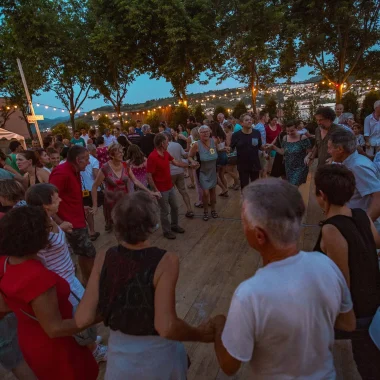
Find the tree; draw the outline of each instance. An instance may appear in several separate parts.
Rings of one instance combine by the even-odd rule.
[[[360,111],[360,119],[362,123],[364,123],[364,119],[370,114],[374,111],[374,103],[378,100],[380,100],[380,91],[371,91],[366,94],[366,95],[363,101],[362,107]]]
[[[221,106],[217,106],[214,111],[214,113],[213,117],[216,122],[217,120],[217,116],[219,113],[223,113],[226,119],[227,117],[228,119],[229,114],[227,109],[225,107]]]
[[[7,121],[10,119],[11,115],[15,113],[16,112],[16,108],[10,103],[8,99],[6,99],[5,104],[1,107],[0,108],[0,128],[5,128]]]
[[[149,125],[154,133],[158,133],[158,128],[161,121],[161,112],[157,111],[153,111],[155,112],[150,112],[145,120],[145,123]]]
[[[270,96],[264,96],[265,101],[265,105],[264,109],[267,113],[268,111],[269,116],[272,117],[277,115],[277,102],[274,96],[272,95]]]
[[[344,112],[349,112],[353,114],[356,119],[357,116],[359,107],[358,96],[355,92],[349,91],[350,92],[346,92],[342,98],[342,103],[344,106]]]
[[[288,21],[287,29],[293,32],[293,42],[297,47],[297,55],[299,62],[313,67],[315,75],[322,75],[331,85],[335,90],[337,103],[341,102],[344,87],[349,90],[351,80],[363,70],[367,64],[366,57],[371,55],[371,49],[378,43],[380,36],[380,20],[379,16],[380,4],[379,0],[312,0],[306,2],[302,0],[288,0],[286,16]]]
[[[251,0],[244,0],[230,1],[226,0],[219,6],[221,31],[219,41],[219,47],[225,58],[225,63],[219,70],[219,81],[232,77],[242,83],[246,84],[250,89],[253,112],[256,112],[256,100],[258,91],[274,81],[279,74],[291,77],[295,72],[296,67],[295,60],[284,60],[292,51],[286,39],[278,37],[282,29],[282,25],[285,21],[283,5],[281,1]],[[279,65],[280,57],[283,62]]]
[[[111,120],[105,115],[101,115],[98,120],[98,130],[100,135],[102,135],[104,134],[104,130],[107,129],[111,128],[112,124]]]
[[[235,106],[233,110],[232,114],[234,118],[239,119],[241,115],[247,112],[247,109],[244,102],[243,101],[239,101]]]
[[[283,111],[284,117],[283,115],[284,122],[287,122],[292,120],[296,120],[300,118],[300,114],[298,105],[294,97],[290,97],[284,101]]]
[[[183,105],[179,105],[181,106],[176,107],[173,112],[171,116],[170,125],[172,128],[176,128],[179,124],[186,125],[186,123],[190,113],[187,107]]]
[[[315,118],[315,114],[320,105],[320,97],[318,96],[313,96],[310,104],[309,111],[309,121],[312,122],[316,122]]]
[[[70,132],[66,124],[64,123],[59,123],[52,128],[51,131],[53,135],[62,135],[64,139],[70,139],[71,137]]]
[[[81,129],[85,129],[87,133],[90,128],[91,128],[89,124],[83,120],[80,119],[75,122],[75,130],[80,131]]]
[[[199,104],[197,104],[194,108],[193,114],[196,120],[197,121],[203,123],[203,119],[204,121],[206,117],[203,111],[203,107]]]

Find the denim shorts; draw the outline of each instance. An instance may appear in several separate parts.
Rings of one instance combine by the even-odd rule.
[[[7,314],[4,318],[0,319],[0,363],[6,370],[10,371],[16,368],[23,360],[23,356],[20,349],[18,344],[17,329],[17,320],[15,315],[12,312],[11,314]]]

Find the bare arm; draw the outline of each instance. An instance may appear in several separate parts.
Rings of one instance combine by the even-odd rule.
[[[37,175],[43,184],[44,183],[49,183],[49,177],[50,175],[48,171],[44,169],[40,168],[38,168],[37,171]]]
[[[55,286],[54,286],[30,302],[37,319],[42,328],[50,338],[55,338],[59,337],[70,336],[82,330],[76,327],[74,319],[63,319],[60,312],[59,308],[57,295]]]
[[[380,216],[380,192],[376,192],[371,194],[371,201],[370,206],[367,212],[372,221],[376,221]]]
[[[105,177],[102,171],[103,170],[99,170],[96,178],[91,190],[91,194],[93,206],[93,209],[97,209],[98,205],[97,200],[97,189],[101,184],[104,180]]]
[[[369,219],[370,221],[372,234],[373,234],[377,250],[378,249],[380,249],[380,235],[377,230],[372,220],[370,219]]]
[[[151,194],[156,196],[161,197],[161,193],[159,192],[152,192],[146,187],[138,180],[137,180],[132,171],[129,167],[128,170],[128,174],[134,184],[135,185],[142,190],[143,190]]]
[[[153,190],[154,192],[158,192],[157,188],[155,184],[151,173],[147,173],[147,177],[148,183]]]
[[[353,309],[346,313],[340,313],[337,318],[334,326],[336,329],[351,332],[355,330],[356,328],[356,318]]]
[[[173,340],[184,341],[191,341],[212,342],[214,339],[214,329],[211,323],[204,324],[198,327],[193,327],[188,324],[177,316],[175,306],[175,290],[179,273],[179,260],[178,256],[172,253],[166,253],[158,265],[154,276],[155,296],[155,318],[154,322],[155,328],[161,337]]]

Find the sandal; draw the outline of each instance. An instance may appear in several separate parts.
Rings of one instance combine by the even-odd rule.
[[[189,218],[193,218],[194,217],[194,213],[191,211],[190,211],[186,213],[185,216],[185,217]]]
[[[206,221],[210,220],[209,219],[209,217],[208,212],[204,212],[203,220]]]
[[[212,213],[211,214],[213,218],[219,218],[219,216],[215,210],[214,210],[210,212]]]
[[[224,197],[229,197],[228,190],[227,191],[220,193],[219,196]]]
[[[90,240],[92,241],[96,241],[97,239],[100,235],[100,234],[99,232],[95,232],[95,234],[91,235],[90,236]]]
[[[203,203],[194,203],[194,206],[197,208],[203,208]]]

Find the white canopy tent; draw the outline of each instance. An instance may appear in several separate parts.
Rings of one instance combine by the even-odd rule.
[[[9,140],[13,140],[15,139],[19,141],[24,148],[25,150],[26,148],[25,138],[24,137],[20,135],[2,128],[0,128],[0,141],[3,139]]]

